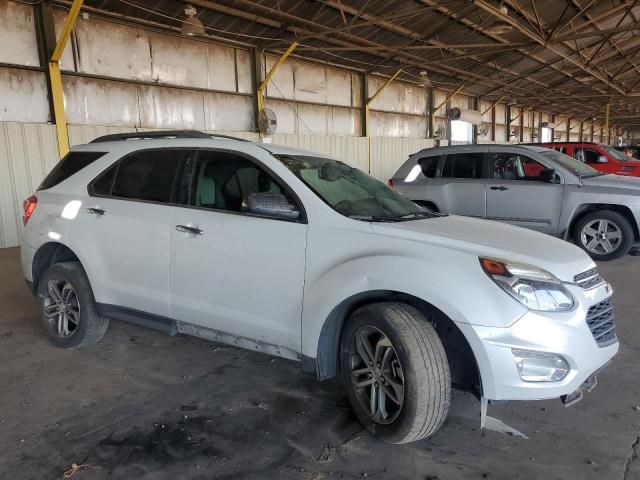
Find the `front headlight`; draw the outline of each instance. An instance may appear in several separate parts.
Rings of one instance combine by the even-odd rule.
[[[480,258],[480,262],[483,269],[492,280],[506,292],[529,309],[541,311],[567,311],[573,308],[574,300],[559,279],[549,272],[533,266],[506,262],[484,258]]]

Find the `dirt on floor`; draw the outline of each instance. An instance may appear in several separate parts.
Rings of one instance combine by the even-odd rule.
[[[312,375],[302,372],[296,363],[188,337],[172,337],[113,321],[102,343],[94,349],[70,352],[54,348],[48,341],[20,269],[18,249],[0,250],[0,469],[0,479],[63,479],[63,473],[77,463],[72,479],[310,479],[568,479],[640,480],[640,302],[640,257],[631,257],[599,266],[603,274],[613,285],[621,352],[599,378],[599,386],[578,405],[566,409],[559,401],[515,402],[490,405],[489,413],[529,436],[529,440],[479,429],[479,404],[471,395],[455,393],[451,413],[443,428],[431,438],[410,445],[392,446],[377,441],[359,426],[337,381],[317,382]]]

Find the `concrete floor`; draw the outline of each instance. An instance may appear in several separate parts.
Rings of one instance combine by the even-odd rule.
[[[171,337],[113,321],[102,344],[88,351],[65,351],[52,348],[40,323],[34,301],[23,282],[17,249],[0,250],[0,403],[0,479],[59,479],[74,462],[86,465],[71,477],[75,479],[332,479],[519,479],[640,479],[640,358],[639,297],[640,257],[630,257],[600,266],[602,274],[614,285],[621,353],[601,376],[599,387],[576,406],[566,410],[558,401],[510,403],[489,406],[490,413],[530,436],[528,440],[479,429],[479,404],[469,395],[456,393],[450,417],[435,437],[411,445],[393,446],[380,443],[359,427],[337,382],[317,382],[291,362],[187,337]]]

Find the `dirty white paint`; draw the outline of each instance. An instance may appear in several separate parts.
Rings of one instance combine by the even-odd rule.
[[[378,179],[385,182],[391,177],[410,155],[425,148],[432,148],[435,144],[432,139],[410,138],[397,138],[371,137],[371,174]]]
[[[398,81],[394,81],[386,87],[370,105],[371,110],[378,110],[387,112],[404,113],[419,115],[426,115],[427,93],[425,88],[410,84]],[[382,86],[387,79],[379,77],[370,76],[368,87],[370,96],[374,95]]]
[[[52,125],[5,122],[0,122],[0,248],[18,246],[23,227],[21,218],[22,212],[22,202],[31,195],[47,173],[58,162],[58,156],[55,129]]]
[[[49,118],[49,105],[47,100],[46,79],[44,72],[40,72],[14,68],[0,68],[0,121],[41,122],[47,122]]]
[[[377,111],[370,111],[370,128],[371,136],[380,137],[404,137],[425,138],[427,129],[427,121],[426,117],[412,116],[394,113],[390,113]]]
[[[0,47],[0,62],[5,63],[32,66],[39,66],[39,60],[37,47],[36,32],[33,8],[27,5],[11,1],[6,1],[0,2]]]

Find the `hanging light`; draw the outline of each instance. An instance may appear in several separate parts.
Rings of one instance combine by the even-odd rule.
[[[485,32],[495,34],[502,34],[507,33],[513,30],[512,25],[504,20],[500,19],[497,19],[491,23],[485,30]],[[500,7],[500,11],[504,16],[508,16],[508,8],[504,5]]]
[[[417,85],[420,87],[431,87],[432,85],[430,80],[426,71],[421,71],[420,74],[420,78],[418,81]]]
[[[508,105],[516,105],[517,103],[516,99],[511,97],[507,97],[506,99],[505,97],[505,104]]]
[[[187,18],[183,21],[181,29],[181,33],[188,36],[203,35],[205,34],[205,30],[203,25],[201,21],[196,17],[197,12],[195,8],[191,4],[186,4],[184,12]]]

